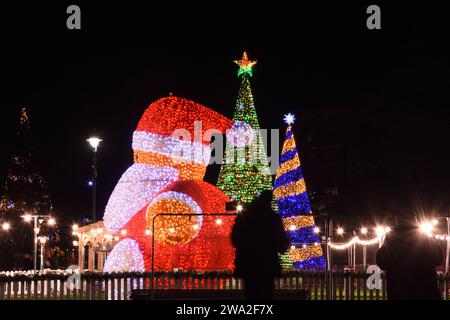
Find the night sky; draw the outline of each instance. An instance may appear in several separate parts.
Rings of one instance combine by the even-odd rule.
[[[336,159],[351,164],[346,170],[351,173],[356,159],[378,162],[352,183],[352,177],[330,163],[329,171],[315,169],[313,156],[301,154],[305,176],[310,191],[318,190],[330,180],[342,185],[343,212],[363,214],[377,210],[391,211],[398,207],[419,205],[446,213],[449,205],[450,158],[449,137],[449,77],[448,32],[444,29],[443,10],[438,7],[391,8],[382,6],[382,30],[370,31],[365,27],[365,5],[287,9],[240,9],[236,7],[201,9],[150,8],[141,5],[103,6],[82,5],[82,31],[65,30],[65,4],[4,9],[1,21],[0,104],[2,119],[0,130],[0,181],[4,180],[8,167],[8,158],[13,150],[20,106],[28,106],[36,149],[35,160],[48,183],[56,214],[68,223],[89,215],[91,205],[90,190],[86,185],[90,175],[90,148],[85,141],[94,130],[104,141],[99,150],[98,210],[100,215],[115,184],[132,161],[131,136],[143,112],[151,102],[172,92],[176,95],[198,101],[231,118],[239,86],[236,67],[233,63],[246,49],[250,58],[258,60],[252,81],[254,97],[261,127],[285,129],[281,120],[284,113],[294,112],[299,120],[295,126],[297,143],[307,151],[314,148],[315,140],[308,140],[308,131],[331,140],[335,139],[343,146],[345,159]],[[345,115],[346,121],[321,121],[320,115],[331,110]],[[218,167],[211,167],[207,179],[214,183]]]

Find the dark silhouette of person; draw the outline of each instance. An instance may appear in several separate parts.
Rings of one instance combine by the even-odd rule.
[[[434,239],[422,233],[418,226],[418,221],[415,213],[409,210],[402,210],[396,217],[396,225],[391,232],[387,234],[382,247],[377,251],[376,258],[377,265],[386,272],[386,284],[387,296],[389,300],[437,300],[441,299],[437,284],[437,276],[436,267],[442,263],[443,259],[443,253],[441,249]]]
[[[250,300],[269,300],[273,298],[274,284],[274,278],[281,275],[281,268],[279,260],[279,253],[284,253],[288,248],[289,242],[280,216],[272,211],[271,205],[272,195],[272,191],[263,191],[248,207],[244,207],[243,213],[238,215],[232,230],[232,243],[236,249],[234,274],[243,279],[244,283],[246,298]]]

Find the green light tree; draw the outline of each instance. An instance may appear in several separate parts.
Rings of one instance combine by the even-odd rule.
[[[249,60],[245,51],[242,60],[233,61],[239,66],[238,75],[242,80],[236,104],[236,108],[233,116],[233,120],[243,122],[251,126],[253,130],[253,139],[250,145],[241,146],[232,144],[227,140],[224,162],[220,171],[217,186],[226,194],[235,201],[239,203],[249,203],[263,190],[272,190],[272,177],[271,177],[266,153],[255,108],[250,82],[252,75],[252,69],[256,62]]]
[[[279,255],[280,264],[283,270],[292,270],[294,269],[293,264],[289,250],[284,253],[280,254]],[[272,198],[271,206],[273,211],[277,213],[279,213],[278,207],[277,204],[275,197]]]
[[[30,225],[24,223],[21,216],[28,212],[35,214],[51,214],[53,211],[52,203],[47,188],[45,180],[35,166],[33,160],[33,151],[31,135],[30,122],[26,108],[22,108],[20,114],[19,125],[14,144],[14,150],[10,160],[10,167],[4,184],[0,201],[0,220],[9,222],[12,226],[8,234],[0,238],[0,270],[11,270],[16,269],[31,268],[32,264],[33,233]],[[59,240],[59,232],[57,229],[47,230],[46,226],[42,224],[41,233],[49,237],[48,247]]]
[[[3,217],[10,217],[12,218],[19,217],[28,211],[43,214],[49,214],[53,210],[52,205],[45,181],[41,174],[35,167],[32,158],[31,132],[29,118],[26,108],[22,108],[20,115],[20,121],[15,143],[15,150],[11,158],[10,169],[9,169],[0,203],[0,212]]]

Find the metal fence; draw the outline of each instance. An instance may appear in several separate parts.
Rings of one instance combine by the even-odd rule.
[[[0,275],[0,300],[18,300],[22,299],[55,300],[129,300],[132,292],[138,290],[150,289],[151,272],[141,273],[83,273],[71,283],[68,274],[45,274],[10,276]],[[368,289],[366,282],[369,275],[365,273],[345,272],[332,274],[330,290],[327,290],[325,273],[293,272],[285,273],[275,281],[276,292],[280,293],[304,290],[308,299],[315,300],[386,300],[386,283],[383,275],[381,279],[381,289]],[[230,297],[235,293],[242,292],[243,284],[241,280],[226,272],[207,272],[203,273],[185,272],[156,272],[154,276],[154,290],[174,290],[185,291],[184,297],[188,299],[194,295],[196,290],[211,290],[211,299],[215,293],[230,293]],[[443,299],[450,300],[450,275],[440,275],[438,281]]]

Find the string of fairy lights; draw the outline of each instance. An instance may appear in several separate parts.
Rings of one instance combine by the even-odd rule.
[[[47,215],[42,215],[40,219],[38,220],[39,224],[39,225],[43,223],[45,221],[48,226],[52,227],[56,226],[56,220],[53,216]],[[1,224],[1,230],[6,231],[10,231],[12,227],[12,224],[8,221],[3,221]],[[28,223],[32,222],[34,216],[30,214],[26,214],[22,216],[22,218],[24,222]],[[38,233],[40,232],[40,228],[36,226],[35,232]]]
[[[336,250],[345,250],[350,248],[356,245],[368,246],[375,245],[381,245],[387,233],[391,232],[392,229],[388,226],[374,226],[373,230],[376,236],[370,239],[363,239],[359,236],[356,235],[346,242],[343,243],[339,242],[329,242],[329,247]],[[433,219],[429,221],[424,221],[417,224],[418,231],[427,236],[433,238],[437,240],[441,240],[450,241],[450,234],[434,234],[435,227],[439,224],[437,219]],[[365,227],[361,227],[360,230],[361,235],[366,236],[370,230]],[[342,237],[345,232],[342,227],[338,227],[336,230],[337,235]]]
[[[328,246],[334,250],[347,250],[352,248],[356,245],[366,246],[381,245],[387,233],[391,232],[391,228],[387,226],[376,226],[372,228],[361,227],[359,231],[361,235],[351,237],[347,242],[329,241]],[[99,240],[99,246],[103,243],[118,242],[123,239],[126,239],[129,230],[123,229],[118,234],[107,234],[104,228],[98,228],[90,230],[89,234],[83,234],[78,232],[79,226],[75,223],[72,227],[73,231],[73,235],[79,238],[82,237],[83,244],[90,241]],[[293,260],[301,259],[302,253],[305,249],[312,251],[321,249],[322,242],[317,241],[313,243],[299,243],[290,247],[290,254]],[[433,234],[433,230],[438,223],[436,218],[429,222],[424,222],[418,225],[418,230],[422,233],[437,240],[441,240],[450,241],[450,235],[437,234]],[[335,231],[338,237],[343,237],[345,233],[343,227],[338,227]],[[166,231],[163,235],[168,232],[172,234],[176,232],[176,228],[172,226],[165,226]],[[371,228],[376,237],[368,239],[364,239],[368,233]],[[151,229],[145,229],[143,236],[150,237],[152,233]],[[192,224],[192,232],[198,232],[199,224]],[[220,217],[214,220],[218,228],[223,222]],[[316,226],[314,229],[314,234],[320,234],[320,228]],[[242,205],[238,205],[235,210],[240,212],[244,209]],[[79,240],[74,240],[72,245],[78,246]],[[296,230],[291,226],[285,230],[292,231]]]

